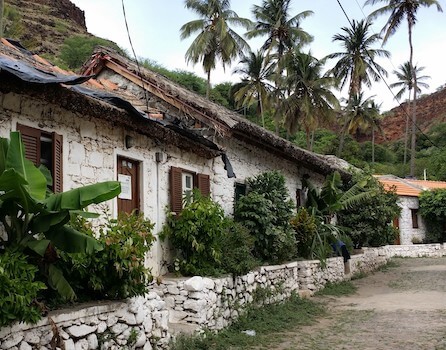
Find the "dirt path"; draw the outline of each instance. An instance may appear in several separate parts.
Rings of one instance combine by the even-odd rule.
[[[332,350],[336,349],[349,350],[377,349],[388,350],[398,349],[411,350],[446,350],[446,258],[437,259],[422,258],[418,259],[395,259],[397,266],[373,274],[352,282],[359,288],[356,294],[346,297],[314,297],[327,306],[327,316],[320,320],[313,326],[302,327],[295,331],[283,335],[283,342],[279,342],[268,348],[280,350],[310,349],[319,350]]]

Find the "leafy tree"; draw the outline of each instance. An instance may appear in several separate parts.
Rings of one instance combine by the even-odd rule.
[[[16,248],[33,255],[41,268],[41,272],[48,280],[49,285],[55,289],[65,298],[72,299],[76,296],[72,289],[54,263],[57,259],[55,248],[68,252],[85,252],[90,253],[102,249],[101,245],[93,238],[66,226],[73,212],[88,215],[82,210],[91,204],[96,204],[113,198],[120,193],[120,183],[115,181],[105,182],[82,187],[61,193],[49,193],[46,186],[52,181],[49,171],[45,168],[39,169],[24,156],[24,147],[19,132],[11,132],[10,139],[0,138],[0,220],[6,234],[6,239],[0,237],[0,246]]]
[[[285,179],[279,172],[275,171],[261,174],[246,181],[250,190],[248,194],[242,197],[236,204],[234,212],[234,219],[248,228],[255,239],[254,250],[254,255],[261,260],[276,263],[288,260],[295,256],[295,240],[294,233],[291,227],[290,222],[292,214],[293,204],[289,198],[288,192],[285,186]]]
[[[375,18],[382,15],[390,15],[381,32],[384,33],[383,44],[385,44],[391,35],[395,33],[405,19],[407,20],[408,28],[409,49],[410,51],[409,60],[410,69],[413,75],[414,87],[414,96],[412,104],[412,126],[410,175],[415,176],[416,132],[416,103],[417,83],[413,61],[413,53],[412,34],[413,28],[417,20],[417,12],[420,7],[425,7],[436,6],[437,10],[442,12],[442,8],[437,0],[367,0],[364,5],[374,5],[380,3],[384,3],[384,6],[372,12],[369,16],[371,18]]]
[[[185,55],[187,62],[191,62],[195,64],[201,61],[205,72],[207,73],[207,90],[206,97],[209,98],[210,90],[210,76],[211,70],[215,68],[217,60],[220,60],[224,67],[229,64],[245,50],[249,47],[245,40],[230,27],[232,25],[241,26],[247,28],[252,23],[247,19],[239,17],[235,12],[230,9],[230,0],[185,0],[185,8],[192,10],[200,17],[183,25],[180,29],[181,40],[189,37],[194,33],[199,32],[188,49]]]
[[[76,69],[80,68],[85,61],[89,58],[95,46],[100,45],[111,47],[117,51],[122,55],[127,56],[126,52],[122,49],[115,43],[108,40],[92,36],[84,36],[80,35],[78,36],[73,36],[66,39],[61,49],[60,58],[67,67],[71,69]]]
[[[271,63],[267,61],[266,57],[263,51],[257,51],[256,53],[252,52],[248,55],[244,55],[240,63],[242,66],[234,70],[235,73],[242,74],[242,81],[234,86],[234,96],[238,106],[248,106],[256,105],[257,109],[257,113],[261,118],[261,123],[264,128],[265,126],[264,111],[269,105],[270,99],[270,94],[273,89],[272,85],[269,82],[272,72],[272,67]]]
[[[437,242],[443,243],[446,239],[446,233],[445,229],[446,225],[446,190],[442,189],[438,189],[431,191],[423,191],[419,198],[419,202],[420,214],[425,220],[427,228],[427,235],[426,240],[428,243]]]
[[[362,197],[358,205],[345,206],[339,211],[337,216],[339,225],[345,228],[346,233],[351,237],[355,247],[368,246],[379,246],[394,243],[396,233],[395,228],[390,225],[394,218],[399,216],[401,210],[397,203],[398,197],[395,192],[385,190],[381,184],[375,179],[369,175],[358,175],[354,180],[358,184],[366,182],[366,184],[363,188]]]
[[[405,92],[408,91],[408,105],[411,106],[411,93],[414,88],[414,77],[416,77],[417,85],[417,94],[421,92],[421,87],[428,89],[429,85],[421,80],[427,80],[429,76],[421,76],[420,74],[424,67],[420,67],[414,66],[414,72],[412,72],[411,66],[410,62],[406,62],[399,66],[398,70],[394,70],[393,73],[397,76],[398,80],[397,82],[390,84],[390,88],[397,88],[401,89],[396,93],[396,98],[400,99]],[[409,114],[407,111],[406,116],[405,136],[404,141],[404,164],[406,164],[407,156],[407,148],[409,128]]]
[[[307,138],[307,149],[312,150],[312,142],[310,142],[310,134],[318,127],[319,123],[329,121],[334,115],[334,109],[338,107],[339,103],[335,95],[329,89],[335,85],[335,80],[327,76],[322,76],[321,71],[324,63],[309,55],[296,50],[289,57],[287,64],[288,75],[286,80],[287,88],[290,92],[290,96],[283,102],[282,106],[285,116],[285,125],[289,133],[294,134],[297,130],[298,124],[303,125]]]

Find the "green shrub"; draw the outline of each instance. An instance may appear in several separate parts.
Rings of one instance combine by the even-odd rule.
[[[222,238],[221,246],[222,248],[222,260],[221,262],[222,268],[225,272],[233,274],[233,276],[238,276],[246,274],[254,268],[259,265],[259,262],[254,258],[253,253],[255,239],[249,232],[247,228],[236,222],[230,221],[228,225],[228,231]]]
[[[147,285],[152,279],[149,269],[144,266],[145,256],[155,239],[152,233],[154,224],[144,218],[143,214],[134,214],[120,213],[117,219],[109,219],[105,226],[99,229],[98,241],[103,244],[104,250],[91,254],[80,253],[74,254],[62,254],[64,262],[61,266],[79,298],[84,299],[121,299],[143,294],[147,292]],[[89,222],[81,218],[75,218],[71,223],[73,227],[92,236],[96,235]]]
[[[236,204],[234,214],[235,220],[241,223],[250,230],[251,235],[255,237],[254,255],[262,261],[274,263],[279,263],[293,258],[296,254],[294,231],[289,223],[292,215],[293,204],[288,198],[288,192],[285,186],[285,181],[283,175],[276,171],[261,174],[258,176],[247,180],[247,182],[250,192],[239,200]]]
[[[211,198],[202,196],[199,191],[195,190],[191,199],[184,207],[180,214],[168,213],[166,223],[163,228],[162,239],[168,238],[172,245],[176,251],[176,259],[175,270],[184,275],[214,275],[221,272],[221,268],[222,248],[220,243],[227,231],[228,222],[224,216],[224,212],[220,205],[212,201]]]
[[[432,191],[423,191],[420,196],[419,199],[420,214],[425,220],[427,228],[426,242],[431,243],[446,242],[446,234],[445,230],[446,222],[446,190],[442,189],[437,189]]]
[[[312,254],[311,248],[316,235],[317,235],[317,228],[318,230],[317,222],[315,216],[310,214],[306,208],[302,207],[298,211],[296,215],[291,219],[291,224],[295,232],[296,241],[297,247],[297,252],[299,256],[306,258],[311,258]]]
[[[32,265],[27,262],[27,256],[18,250],[11,248],[0,253],[0,328],[16,321],[31,323],[35,323],[41,318],[41,312],[34,302],[35,301],[39,291],[46,288],[42,282],[35,281],[35,274],[38,270],[37,266]]]

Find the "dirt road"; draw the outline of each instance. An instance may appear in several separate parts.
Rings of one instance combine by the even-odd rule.
[[[326,350],[340,349],[345,350],[379,349],[386,350],[400,349],[409,350],[446,350],[446,258],[433,259],[427,258],[417,259],[394,259],[395,266],[375,273],[352,282],[359,288],[354,295],[343,297],[314,297],[328,306],[327,315],[312,326],[302,327],[283,336],[283,341],[270,349],[291,350],[303,349]]]

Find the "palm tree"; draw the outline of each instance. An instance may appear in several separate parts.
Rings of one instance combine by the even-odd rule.
[[[283,80],[281,76],[284,68],[283,61],[285,54],[297,46],[301,47],[306,44],[312,42],[312,36],[302,29],[300,24],[304,19],[313,14],[313,11],[304,11],[293,16],[290,15],[291,8],[290,6],[291,0],[263,0],[262,5],[254,5],[252,10],[256,22],[252,28],[245,34],[248,39],[256,37],[267,37],[261,49],[266,50],[268,58],[274,59],[277,65],[276,70],[275,81],[276,89],[275,93],[276,97],[276,111],[275,115],[276,125],[276,134],[279,130],[279,126],[278,111],[280,102],[281,90],[281,84]]]
[[[185,7],[195,12],[201,18],[189,22],[180,27],[181,39],[189,38],[193,33],[199,33],[188,49],[185,55],[186,61],[195,64],[201,61],[203,65],[204,70],[207,74],[207,88],[206,97],[209,98],[210,84],[210,76],[211,70],[215,68],[217,60],[220,60],[224,67],[235,59],[245,50],[249,47],[245,40],[233,30],[230,27],[230,25],[238,25],[247,28],[251,25],[251,21],[247,19],[239,17],[235,12],[230,9],[230,0],[185,0]]]
[[[399,70],[394,70],[393,73],[397,76],[398,80],[397,82],[390,84],[390,88],[398,88],[400,89],[395,96],[399,100],[406,91],[408,92],[408,104],[410,107],[411,101],[411,93],[414,86],[414,76],[416,76],[417,86],[417,93],[421,93],[421,87],[428,88],[429,86],[428,84],[422,81],[431,78],[428,76],[421,76],[420,73],[426,67],[420,67],[414,66],[414,73],[412,73],[410,62],[406,62],[398,67]],[[405,140],[404,138],[404,164],[406,164],[407,160],[408,132],[409,134],[409,113],[406,113]]]
[[[288,75],[286,81],[286,87],[290,91],[290,95],[283,103],[282,109],[285,116],[285,124],[288,133],[292,134],[296,132],[299,122],[303,125],[305,129],[307,140],[307,149],[311,150],[310,133],[315,130],[320,122],[330,119],[334,114],[334,108],[338,107],[339,103],[337,99],[330,89],[335,86],[336,82],[334,78],[327,76],[323,76],[321,72],[324,62],[316,59],[310,54],[303,53],[296,49],[287,63]]]
[[[249,55],[244,55],[240,63],[243,67],[235,68],[234,73],[242,74],[242,81],[234,86],[234,97],[239,106],[250,106],[257,103],[257,113],[261,116],[262,126],[265,127],[264,116],[264,110],[267,106],[269,102],[269,97],[273,87],[268,80],[270,78],[272,71],[272,64],[268,62],[263,51],[260,50],[255,53],[251,51]]]
[[[384,6],[376,10],[369,15],[370,18],[375,18],[381,15],[390,15],[381,32],[385,33],[383,40],[383,44],[385,44],[390,36],[394,34],[405,19],[407,20],[408,28],[408,34],[410,55],[409,58],[410,68],[413,74],[415,74],[414,66],[413,65],[413,51],[412,34],[413,28],[417,20],[417,12],[420,7],[425,7],[436,6],[437,10],[442,12],[442,8],[437,0],[367,0],[364,5],[374,5],[378,3],[385,3]],[[414,75],[413,79],[415,88],[414,91],[414,96],[412,104],[412,126],[410,175],[414,177],[415,171],[416,131],[416,101],[417,83],[416,76]]]
[[[357,133],[366,131],[370,127],[372,131],[372,163],[374,163],[374,154],[375,132],[376,129],[381,130],[379,123],[380,115],[380,111],[379,113],[380,106],[375,103],[371,97],[365,99],[363,92],[352,96],[344,110],[344,114],[346,129],[348,133]]]
[[[386,70],[375,62],[376,57],[390,57],[390,53],[382,49],[373,49],[372,46],[380,41],[381,37],[377,34],[370,34],[371,22],[363,20],[359,21],[353,20],[351,27],[341,27],[343,33],[334,35],[332,41],[336,41],[340,42],[344,49],[344,51],[331,54],[326,57],[329,59],[337,59],[337,62],[330,72],[341,81],[341,88],[345,86],[346,82],[349,81],[349,97],[359,94],[362,90],[362,83],[369,87],[372,85],[372,80],[376,82],[380,80],[382,76],[388,77]]]
[[[349,100],[361,93],[363,84],[370,87],[373,81],[379,81],[382,76],[387,76],[387,71],[375,62],[376,57],[390,57],[390,53],[385,50],[372,48],[373,45],[378,43],[381,38],[379,35],[370,33],[371,22],[363,20],[359,21],[353,20],[351,27],[341,27],[343,33],[334,35],[332,41],[339,41],[343,47],[344,51],[331,54],[326,57],[328,59],[336,59],[338,60],[334,67],[328,72],[340,80],[340,88],[344,87],[347,81],[349,81]],[[342,152],[347,125],[344,123],[342,126],[338,151],[338,157]]]

